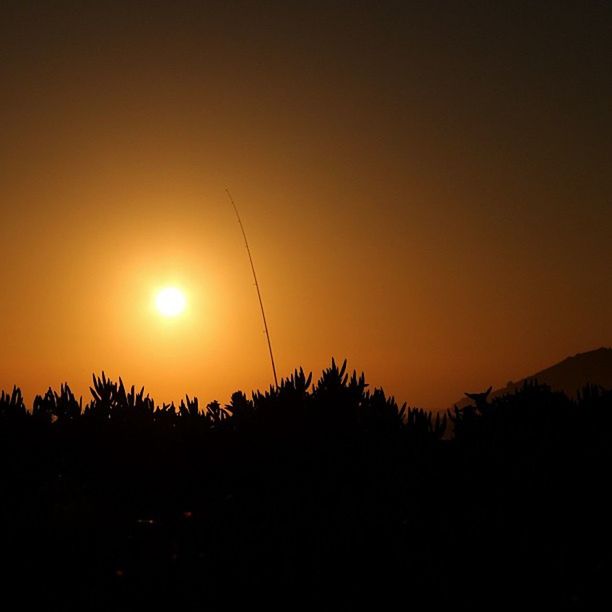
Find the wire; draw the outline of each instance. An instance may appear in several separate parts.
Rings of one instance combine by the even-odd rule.
[[[250,263],[258,298],[266,336],[270,357],[273,373],[275,385],[278,389],[278,382],[276,369],[270,336],[260,289],[251,252],[244,227],[236,205],[230,193],[229,189],[226,188],[225,190],[233,207],[243,236]]]

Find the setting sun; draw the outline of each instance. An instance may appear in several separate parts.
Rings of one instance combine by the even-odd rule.
[[[180,289],[173,287],[167,287],[158,292],[155,299],[155,304],[157,309],[160,314],[166,317],[175,317],[183,313],[186,307],[187,301],[185,295]]]

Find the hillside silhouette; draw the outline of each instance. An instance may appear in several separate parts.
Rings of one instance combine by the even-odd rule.
[[[511,381],[502,388],[491,391],[491,398],[498,397],[518,390],[527,382],[535,381],[547,385],[556,391],[561,391],[572,397],[576,396],[577,392],[588,385],[596,385],[612,390],[612,348],[601,348],[571,356],[556,364],[515,382]],[[457,406],[466,406],[471,402],[467,397],[457,401]]]
[[[4,501],[0,513],[5,568],[1,574],[4,598],[17,598],[21,607],[42,606],[47,610],[220,610],[248,606],[291,609],[390,609],[398,605],[429,609],[444,605],[456,610],[515,609],[526,602],[555,609],[586,609],[606,600],[612,561],[612,506],[607,489],[612,457],[612,392],[591,384],[572,397],[532,381],[498,398],[476,393],[473,403],[442,416],[399,404],[379,388],[370,389],[363,375],[333,361],[316,382],[300,368],[276,387],[250,395],[237,391],[227,405],[186,397],[179,405],[159,405],[142,390],[94,375],[90,401],[77,400],[67,385],[36,397],[29,411],[18,388],[0,396],[0,460]],[[452,425],[452,437],[444,436],[446,425]]]

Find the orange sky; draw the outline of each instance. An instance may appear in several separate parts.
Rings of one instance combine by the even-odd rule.
[[[612,213],[611,190],[612,8],[598,2],[486,3],[308,3],[308,8],[284,3],[113,3],[50,3],[6,2],[1,9],[2,95],[0,270],[0,389],[20,384],[28,395],[67,380],[79,393],[86,393],[91,373],[103,371],[147,388],[159,401],[177,399],[184,393],[226,401],[233,390],[263,388],[272,380],[257,300],[240,231],[224,189],[229,187],[240,209],[255,258],[280,376],[301,365],[317,374],[334,356],[365,372],[370,382],[414,406],[445,407],[464,393],[522,377],[574,353],[612,343]],[[151,312],[152,291],[163,284],[180,284],[191,298],[187,316],[169,323]]]

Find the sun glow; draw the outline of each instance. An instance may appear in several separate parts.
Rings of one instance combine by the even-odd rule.
[[[184,312],[187,304],[186,296],[181,290],[175,287],[166,287],[158,292],[155,299],[155,304],[158,311],[162,316],[169,317],[174,317],[178,316]]]

